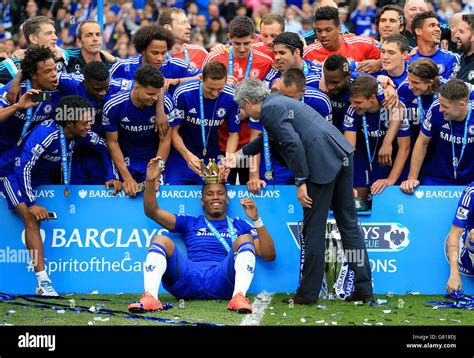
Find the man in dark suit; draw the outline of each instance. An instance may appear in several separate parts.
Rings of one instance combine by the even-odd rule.
[[[355,292],[345,300],[369,302],[373,299],[370,267],[363,237],[358,225],[352,187],[353,181],[353,155],[354,149],[345,139],[340,131],[310,107],[298,101],[276,93],[270,95],[265,82],[250,78],[241,82],[236,89],[235,100],[246,113],[253,118],[259,118],[265,129],[260,136],[242,148],[240,155],[254,155],[260,153],[262,146],[270,147],[283,158],[288,166],[295,174],[298,200],[303,207],[304,216],[303,223],[303,235],[305,247],[305,258],[298,290],[292,299],[295,304],[312,304],[317,302],[323,278],[325,258],[325,229],[329,208],[332,207],[338,227],[341,233],[345,254],[350,266],[355,274]]]

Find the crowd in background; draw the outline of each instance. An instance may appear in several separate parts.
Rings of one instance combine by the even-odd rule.
[[[140,26],[156,23],[161,6],[179,7],[185,10],[192,26],[191,43],[203,46],[208,50],[218,43],[227,42],[228,24],[235,16],[242,15],[251,16],[258,30],[261,17],[271,12],[284,16],[286,31],[297,32],[303,35],[314,28],[314,1],[283,1],[253,0],[235,1],[231,0],[201,1],[145,1],[118,0],[104,2],[104,43],[107,50],[119,59],[137,55],[130,39]],[[58,46],[65,48],[77,47],[75,39],[77,25],[84,20],[97,18],[97,0],[64,1],[26,0],[13,1],[4,0],[0,1],[0,57],[10,58],[15,50],[27,48],[26,43],[19,26],[28,18],[39,15],[47,16],[54,21],[59,39]],[[401,1],[391,0],[337,0],[341,23],[344,31],[356,34],[377,37],[375,18],[377,9],[388,4],[397,4]],[[449,24],[453,14],[461,12],[474,13],[474,5],[465,0],[429,0],[427,5],[436,12],[439,21],[444,24]]]

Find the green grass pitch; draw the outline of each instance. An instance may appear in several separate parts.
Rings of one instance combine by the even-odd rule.
[[[75,294],[64,296],[60,299],[50,299],[32,298],[35,302],[19,297],[12,300],[0,300],[0,325],[39,326],[114,326],[198,324],[240,325],[246,316],[227,310],[227,300],[218,300],[204,301],[200,300],[180,301],[169,295],[160,295],[160,300],[164,303],[170,303],[174,306],[169,310],[131,317],[127,311],[127,305],[138,299],[137,295],[126,294],[114,295],[87,295]],[[432,301],[444,301],[443,296],[409,295],[397,296],[375,295],[376,299],[388,300],[387,303],[371,305],[357,305],[339,300],[333,301],[321,300],[315,306],[293,306],[280,302],[289,295],[282,293],[274,294],[258,320],[260,326],[320,326],[324,325],[333,326],[444,326],[474,326],[474,312],[470,310],[435,308],[427,302]],[[256,295],[249,295],[250,303],[254,301]],[[88,311],[93,306],[96,312]],[[106,313],[113,310],[113,314]]]

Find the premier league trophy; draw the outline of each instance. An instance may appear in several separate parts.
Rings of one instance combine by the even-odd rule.
[[[325,266],[326,298],[334,301],[337,297],[336,292],[336,286],[344,257],[341,239],[335,220],[328,220],[326,226],[326,243]]]

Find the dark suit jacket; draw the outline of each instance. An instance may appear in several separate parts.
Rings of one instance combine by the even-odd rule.
[[[272,148],[277,151],[297,178],[307,178],[312,182],[318,184],[326,184],[334,180],[341,168],[347,156],[355,150],[337,128],[332,125],[311,107],[298,101],[275,92],[268,96],[263,102],[260,115],[260,120],[268,133]],[[263,147],[263,139],[261,134],[258,138],[246,145],[243,149],[244,155],[254,155],[260,153]]]

